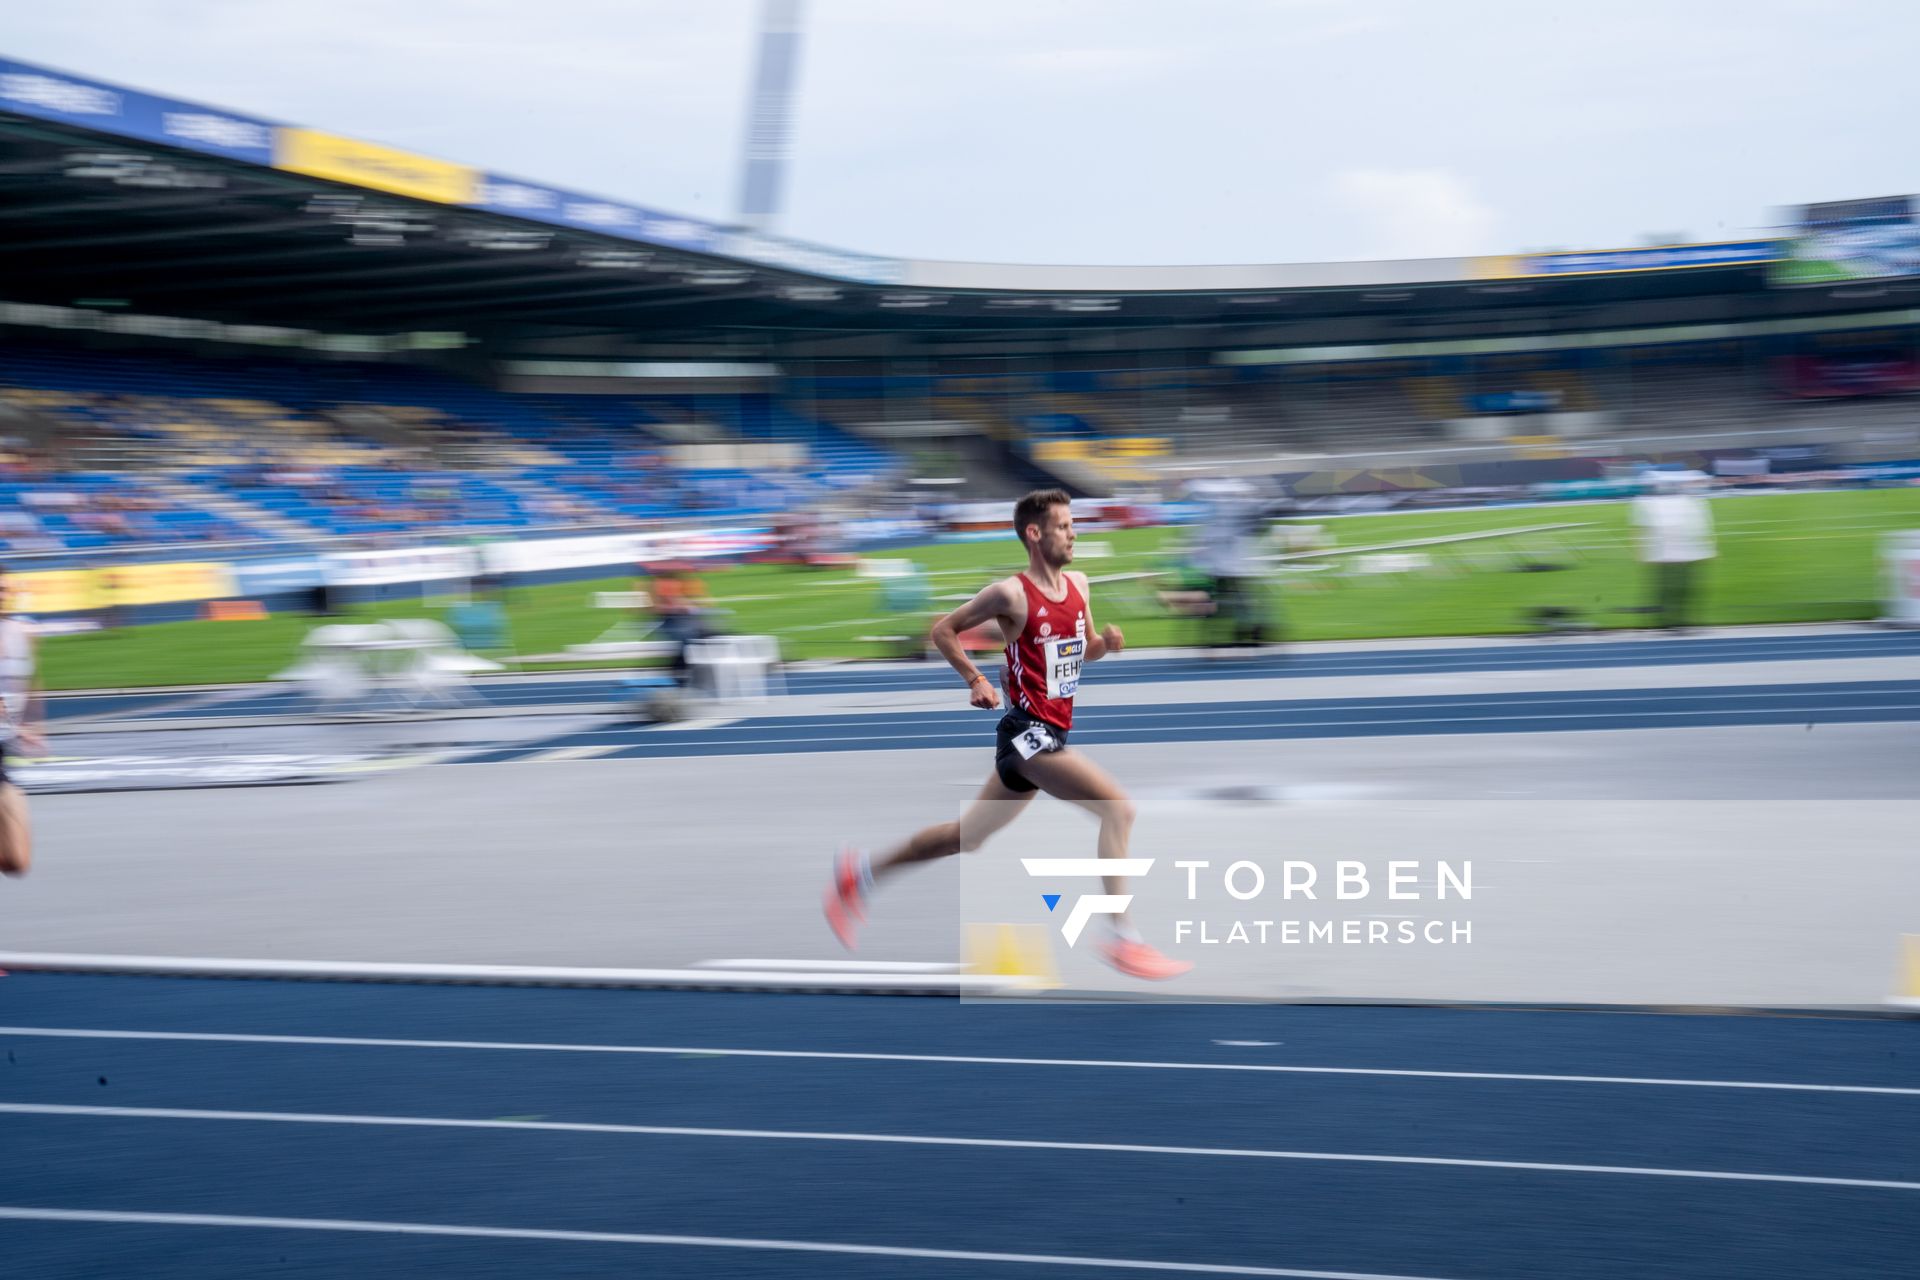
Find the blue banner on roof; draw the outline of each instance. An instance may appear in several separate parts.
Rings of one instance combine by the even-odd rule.
[[[1780,241],[1769,239],[1706,244],[1695,244],[1516,256],[1514,276],[1530,276],[1625,271],[1640,271],[1767,263],[1782,257]]]
[[[898,261],[843,251],[748,231],[729,232],[722,252],[733,257],[802,273],[845,278],[881,284],[896,283],[903,277],[902,265]]]
[[[474,206],[491,212],[701,252],[718,252],[721,229],[697,220],[660,213],[637,206],[489,173],[483,179]]]
[[[493,213],[581,229],[632,240],[739,259],[803,273],[890,284],[902,276],[899,262],[726,227],[496,174],[486,174],[473,206]]]
[[[0,59],[0,110],[264,165],[272,163],[274,124],[252,117],[117,87],[7,59]]]
[[[901,262],[770,236],[489,173],[472,199],[442,197],[493,213],[599,233],[632,241],[739,259],[790,271],[874,283],[893,283],[903,276]],[[300,133],[254,117],[127,89],[9,59],[0,59],[0,111],[273,167],[277,132]]]

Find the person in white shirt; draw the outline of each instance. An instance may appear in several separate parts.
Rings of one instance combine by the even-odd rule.
[[[5,774],[8,760],[20,754],[38,754],[45,746],[39,725],[41,709],[36,677],[32,634],[25,621],[12,614],[12,593],[4,572],[0,570],[0,807],[0,875],[23,876],[31,866],[31,833],[25,794]]]
[[[1632,499],[1631,518],[1639,533],[1639,557],[1652,568],[1655,603],[1652,610],[1658,617],[1658,626],[1673,630],[1684,630],[1690,622],[1692,601],[1698,585],[1699,565],[1717,554],[1709,504],[1701,492],[1706,478],[1696,472],[1654,472],[1650,478],[1652,489]]]
[[[1201,526],[1193,560],[1195,567],[1213,579],[1213,602],[1220,616],[1228,620],[1229,633],[1224,640],[1216,633],[1214,644],[1253,647],[1266,642],[1274,630],[1262,592],[1260,550],[1267,523],[1282,511],[1281,503],[1243,479],[1196,483],[1193,491],[1205,500],[1208,512]]]

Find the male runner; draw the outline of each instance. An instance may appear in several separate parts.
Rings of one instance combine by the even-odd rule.
[[[5,776],[6,758],[19,753],[38,753],[44,746],[38,726],[39,700],[37,696],[32,635],[24,621],[12,615],[10,590],[0,570],[0,875],[23,876],[31,866],[31,845],[26,798],[22,790]]]
[[[1090,811],[1099,819],[1098,854],[1107,858],[1125,858],[1135,807],[1120,785],[1100,767],[1066,745],[1081,665],[1123,649],[1123,633],[1111,624],[1094,636],[1087,576],[1069,569],[1075,537],[1068,494],[1055,489],[1030,492],[1015,507],[1013,525],[1030,558],[1026,572],[995,582],[933,625],[930,638],[969,686],[971,705],[988,711],[1000,708],[999,693],[968,657],[959,636],[990,621],[997,622],[1006,644],[1003,680],[1010,707],[999,723],[993,773],[961,820],[929,826],[877,859],[850,848],[839,854],[824,905],[830,928],[852,950],[857,922],[865,918],[865,900],[875,883],[908,865],[976,850],[1023,811],[1037,789]],[[1110,916],[1097,950],[1106,963],[1133,977],[1165,980],[1189,971],[1191,964],[1169,958],[1143,941],[1126,916]],[[1125,893],[1124,877],[1107,876],[1106,893]]]

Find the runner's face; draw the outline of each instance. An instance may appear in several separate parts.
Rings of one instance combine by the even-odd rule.
[[[1041,562],[1057,568],[1072,562],[1075,537],[1070,506],[1059,504],[1048,509],[1045,520],[1037,524],[1039,535],[1033,545]]]

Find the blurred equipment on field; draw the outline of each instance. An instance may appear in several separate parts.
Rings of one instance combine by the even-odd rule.
[[[874,580],[878,585],[878,612],[885,616],[890,625],[888,631],[856,637],[859,642],[877,645],[884,657],[915,659],[930,653],[928,634],[932,621],[939,611],[934,601],[930,577],[920,565],[908,559],[863,557],[854,563],[856,578]]]
[[[471,699],[470,676],[502,669],[499,664],[469,653],[449,627],[433,619],[402,619],[363,624],[331,624],[314,628],[303,641],[300,661],[274,678],[291,682],[322,710],[340,715],[463,705]]]
[[[636,658],[662,656],[673,652],[674,644],[661,636],[658,620],[652,615],[653,599],[648,592],[640,590],[595,592],[591,602],[595,609],[617,611],[618,617],[614,624],[593,641],[568,645],[565,651],[569,657],[584,659]]]
[[[483,574],[473,580],[466,598],[452,605],[447,612],[447,621],[464,648],[471,652],[506,654],[511,652],[512,644],[507,611],[502,598],[502,583],[496,576]]]
[[[1887,583],[1884,620],[1893,626],[1920,627],[1920,531],[1902,531],[1886,535],[1883,544],[1882,557]]]
[[[686,651],[687,687],[719,703],[767,700],[775,683],[783,696],[786,691],[778,641],[772,636],[714,636],[689,643]]]

